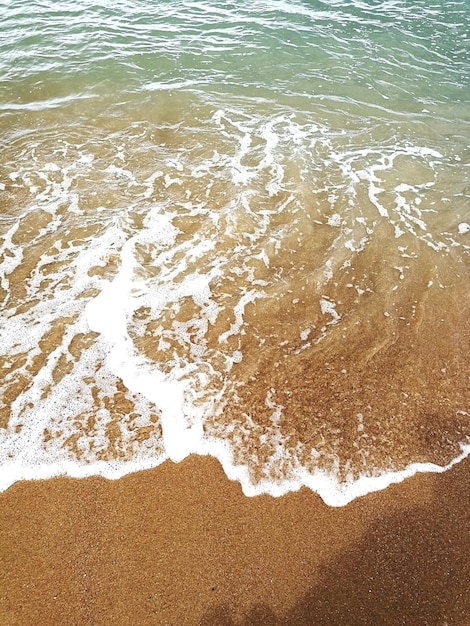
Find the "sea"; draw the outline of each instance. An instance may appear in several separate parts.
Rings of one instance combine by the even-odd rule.
[[[466,0],[91,0],[0,0],[0,491],[21,480],[100,475],[111,479],[195,455],[213,455],[247,495],[280,495],[306,487],[318,493],[328,505],[339,506],[419,472],[443,472],[470,453],[470,9]]]

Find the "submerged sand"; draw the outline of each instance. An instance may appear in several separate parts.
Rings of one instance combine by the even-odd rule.
[[[19,483],[0,495],[0,625],[197,625],[209,626],[240,625],[393,625],[470,625],[470,458],[443,474],[424,474],[356,500],[343,508],[331,508],[307,488],[277,499],[266,496],[246,498],[237,483],[229,482],[217,461],[208,457],[191,457],[178,465],[168,462],[154,470],[130,475],[116,482],[95,477],[79,480],[65,478]]]

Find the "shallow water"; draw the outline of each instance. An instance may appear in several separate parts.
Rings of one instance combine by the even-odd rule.
[[[305,484],[335,505],[419,471],[440,471],[470,451],[470,212],[469,161],[470,112],[468,27],[470,11],[464,2],[245,2],[163,2],[151,7],[130,0],[97,6],[90,2],[52,3],[1,2],[0,107],[0,261],[2,403],[0,409],[1,488],[20,480],[60,474],[117,476],[194,453],[215,454],[248,495],[265,492],[277,495]]]

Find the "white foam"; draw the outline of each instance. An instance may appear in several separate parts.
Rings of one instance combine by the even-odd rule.
[[[329,300],[325,298],[321,298],[320,301],[321,312],[325,315],[327,314],[331,315],[332,319],[328,324],[335,324],[341,319],[340,315],[336,312],[336,303]]]
[[[341,507],[346,505],[358,498],[374,492],[386,489],[390,485],[399,483],[419,473],[442,473],[450,469],[470,454],[470,445],[461,445],[461,454],[444,466],[440,466],[433,463],[411,463],[401,471],[393,471],[374,476],[363,475],[354,481],[340,482],[333,473],[319,470],[310,474],[300,467],[291,478],[283,480],[262,480],[255,485],[252,483],[247,466],[241,465],[234,465],[232,449],[225,443],[215,439],[205,438],[196,454],[214,456],[219,460],[228,478],[240,482],[244,495],[251,497],[268,494],[274,497],[280,497],[290,492],[294,492],[306,487],[318,494],[328,506]]]
[[[334,215],[329,216],[327,221],[328,225],[336,227],[340,227],[342,220],[341,216],[337,213],[333,214]]]
[[[165,375],[136,352],[127,329],[127,317],[132,305],[131,292],[139,292],[140,284],[135,282],[134,273],[138,265],[134,253],[136,243],[146,239],[145,235],[129,239],[123,247],[121,255],[122,265],[118,274],[87,307],[86,312],[88,323],[91,329],[101,334],[111,346],[111,351],[107,361],[108,366],[113,373],[122,379],[127,387],[134,392],[142,394],[160,408],[164,443],[167,454],[173,461],[180,461],[197,448],[202,435],[202,424],[199,412],[186,401],[188,382],[175,379]],[[168,244],[173,241],[177,231],[172,225],[169,217],[156,214],[147,216],[147,225],[151,224],[152,243]],[[207,301],[207,280],[201,276],[199,281],[192,279],[191,284],[191,293],[202,302]]]
[[[319,294],[334,293],[334,278],[339,269],[351,267],[353,258],[372,242],[377,222],[393,224],[396,237],[410,234],[417,237],[440,250],[443,244],[432,240],[425,210],[417,209],[432,180],[416,186],[400,181],[387,186],[385,180],[394,170],[397,155],[411,161],[443,158],[438,151],[420,146],[349,148],[351,138],[339,138],[305,113],[303,121],[296,121],[293,114],[239,109],[235,106],[217,109],[204,127],[211,149],[203,155],[207,137],[202,135],[196,160],[183,149],[170,158],[160,146],[145,159],[154,165],[134,172],[125,159],[136,145],[113,145],[111,163],[93,154],[94,142],[81,146],[75,162],[64,167],[57,154],[41,163],[35,152],[8,179],[35,193],[35,203],[54,218],[38,234],[38,238],[62,228],[59,208],[66,204],[69,213],[86,215],[78,192],[73,191],[77,171],[86,179],[100,160],[105,185],[131,188],[128,196],[118,196],[123,209],[108,217],[109,206],[96,208],[107,228],[80,245],[73,242],[43,254],[24,285],[31,300],[42,295],[33,312],[1,319],[3,345],[12,359],[28,352],[28,366],[40,354],[38,343],[60,317],[66,327],[59,345],[43,358],[45,362],[33,383],[12,402],[13,415],[9,432],[0,433],[2,458],[13,458],[4,465],[0,480],[0,490],[21,479],[46,478],[61,474],[80,477],[97,474],[112,478],[158,465],[167,458],[179,462],[190,454],[212,455],[219,459],[229,479],[238,480],[247,496],[267,493],[277,497],[306,485],[332,506],[341,506],[357,497],[423,471],[443,472],[469,454],[469,447],[462,446],[462,454],[446,466],[412,463],[401,472],[387,472],[341,484],[332,472],[306,471],[283,444],[281,429],[283,406],[274,402],[274,390],[265,393],[270,423],[259,439],[277,444],[268,469],[274,472],[286,459],[292,468],[288,476],[251,482],[249,464],[235,464],[237,439],[227,441],[204,435],[204,421],[223,410],[225,372],[244,359],[239,338],[245,330],[246,306],[260,298],[273,297],[269,289],[279,279],[289,293],[289,272],[274,275],[278,254],[299,223],[292,218],[305,211],[303,224],[325,225],[326,214],[314,216],[310,195],[321,194],[329,201],[327,224],[336,228],[313,279]],[[136,444],[124,421],[115,425],[128,454],[124,459],[101,461],[98,453],[107,451],[107,429],[114,420],[107,402],[117,392],[119,378],[127,388],[126,395],[136,409],[138,426],[146,424],[149,415],[157,414],[164,441],[157,434],[147,444]],[[12,225],[3,238],[2,288],[9,289],[8,277],[22,262],[27,249],[12,243],[19,224]],[[135,318],[139,310],[148,308],[159,349],[168,349],[168,359],[159,366],[139,348],[134,336],[145,340],[146,322]],[[88,334],[90,329],[100,334],[91,347],[84,348],[73,368],[56,384],[53,375],[63,360],[69,365],[73,339]],[[342,321],[331,295],[320,295],[320,313],[328,317],[323,330]],[[185,239],[171,221],[186,215],[195,219],[197,234]],[[238,294],[213,293],[213,285],[234,278],[246,280]],[[206,337],[222,312],[227,313],[227,324],[210,347]],[[88,412],[97,420],[89,440],[76,420]],[[189,319],[158,324],[161,319],[176,317],[184,300],[190,300]],[[63,446],[73,436],[82,458],[72,460]],[[227,203],[219,207],[223,195],[211,193],[215,181],[227,186]],[[141,201],[141,227],[132,231],[132,213]],[[301,340],[306,342],[313,328],[303,321],[298,330]],[[167,189],[160,205],[148,202],[158,191],[157,184]],[[56,442],[43,443],[45,428],[56,430]],[[113,255],[117,260],[111,277],[101,276]],[[83,293],[90,289],[101,292],[84,307]],[[366,206],[364,215],[354,215],[359,196]],[[47,267],[55,262],[66,267],[47,275]],[[465,221],[458,225],[459,235],[468,233],[470,226]],[[359,295],[366,293],[352,277],[350,284]],[[32,160],[42,188],[28,169]],[[139,260],[139,248],[146,248],[146,262]],[[211,398],[202,402],[201,387]],[[273,218],[280,217],[287,216],[272,228]],[[245,435],[257,426],[252,419]],[[289,179],[289,167],[298,172]],[[404,281],[403,268],[395,267]],[[45,275],[53,282],[44,287]],[[161,89],[157,82],[148,89]]]
[[[66,476],[79,479],[98,475],[111,480],[115,480],[132,473],[154,468],[165,461],[168,457],[155,455],[151,458],[144,459],[140,458],[135,460],[123,462],[118,461],[110,462],[104,461],[82,464],[66,459],[54,463],[50,458],[36,463],[30,459],[18,460],[7,462],[2,466],[2,472],[0,476],[0,492],[4,491],[17,482],[33,480],[45,480],[61,476]]]

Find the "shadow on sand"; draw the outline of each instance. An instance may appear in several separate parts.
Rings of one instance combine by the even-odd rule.
[[[470,485],[462,471],[460,481],[447,479],[445,474],[439,479],[435,498],[430,504],[385,516],[373,524],[359,543],[343,554],[335,563],[327,565],[317,576],[319,583],[311,589],[283,616],[276,616],[269,606],[261,605],[254,607],[239,621],[229,606],[215,606],[203,616],[199,626],[352,626],[359,625],[382,626],[470,626]]]

